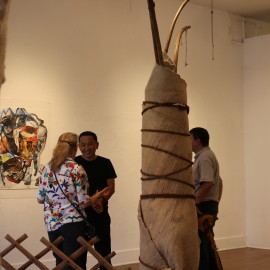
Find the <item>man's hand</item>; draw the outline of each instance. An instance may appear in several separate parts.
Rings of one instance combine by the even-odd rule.
[[[204,213],[200,211],[198,205],[196,205],[196,210],[198,215],[202,215]]]
[[[86,203],[80,205],[82,206],[80,207],[85,208],[91,205],[96,212],[95,208],[98,209],[100,209],[99,203],[100,199],[102,199],[103,195],[105,197],[108,193],[108,187],[107,187],[100,191],[97,191],[94,195],[90,197],[90,200]],[[98,204],[97,205],[97,206],[94,205]],[[103,207],[102,210],[103,212]],[[101,210],[96,210],[99,211]]]
[[[103,211],[103,198],[99,198],[92,206],[93,210],[97,213],[102,213]]]
[[[108,196],[109,192],[109,188],[107,187],[106,186],[103,190],[99,191],[97,190],[95,195],[99,196],[98,197],[98,198],[103,197],[107,198],[106,197]]]

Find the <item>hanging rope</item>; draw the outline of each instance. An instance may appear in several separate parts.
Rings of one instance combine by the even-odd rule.
[[[213,0],[211,0],[211,33],[212,49],[212,60],[214,60],[214,28],[213,15],[214,11],[213,10]]]
[[[187,30],[185,33],[185,44],[186,48],[185,55],[185,66],[187,66],[188,65],[187,60],[187,48],[188,50],[187,41]]]

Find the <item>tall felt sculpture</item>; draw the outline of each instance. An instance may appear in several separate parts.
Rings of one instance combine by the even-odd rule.
[[[198,270],[199,253],[198,224],[195,203],[194,190],[192,178],[192,157],[191,142],[189,136],[188,112],[186,88],[186,83],[177,73],[178,51],[181,35],[191,27],[187,26],[183,28],[178,35],[173,60],[170,60],[167,54],[174,26],[181,11],[189,0],[183,2],[174,19],[167,43],[162,53],[156,20],[153,0],[148,0],[156,63],[145,90],[145,101],[143,102],[142,145],[142,191],[138,214],[140,229],[140,270],[152,269],[156,270],[168,268],[176,270]]]
[[[1,89],[1,85],[5,82],[5,73],[4,75],[5,67],[5,56],[6,46],[7,26],[7,20],[9,11],[10,1],[11,0],[0,0],[0,87]]]

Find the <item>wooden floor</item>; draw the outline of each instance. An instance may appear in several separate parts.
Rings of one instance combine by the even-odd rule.
[[[263,249],[249,248],[243,248],[241,249],[237,249],[222,251],[219,252],[223,267],[224,270],[269,270],[270,268],[270,250]]]
[[[263,249],[249,248],[240,248],[242,249],[237,249],[222,251],[219,252],[223,267],[223,270],[270,270],[270,250]],[[129,266],[133,270],[139,270],[139,264],[132,264],[130,265],[126,265],[115,267],[119,270],[126,270]]]

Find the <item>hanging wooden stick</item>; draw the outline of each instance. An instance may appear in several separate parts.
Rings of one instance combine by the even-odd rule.
[[[177,72],[177,65],[178,61],[179,49],[180,43],[183,33],[189,31],[187,30],[191,28],[191,26],[185,26],[185,27],[181,29],[180,33],[178,35],[177,40],[175,46],[174,55],[173,62],[175,66],[174,71],[176,74]]]
[[[213,0],[211,0],[211,30],[212,46],[212,60],[214,60],[214,28],[213,15],[213,11],[214,13],[213,8]]]

